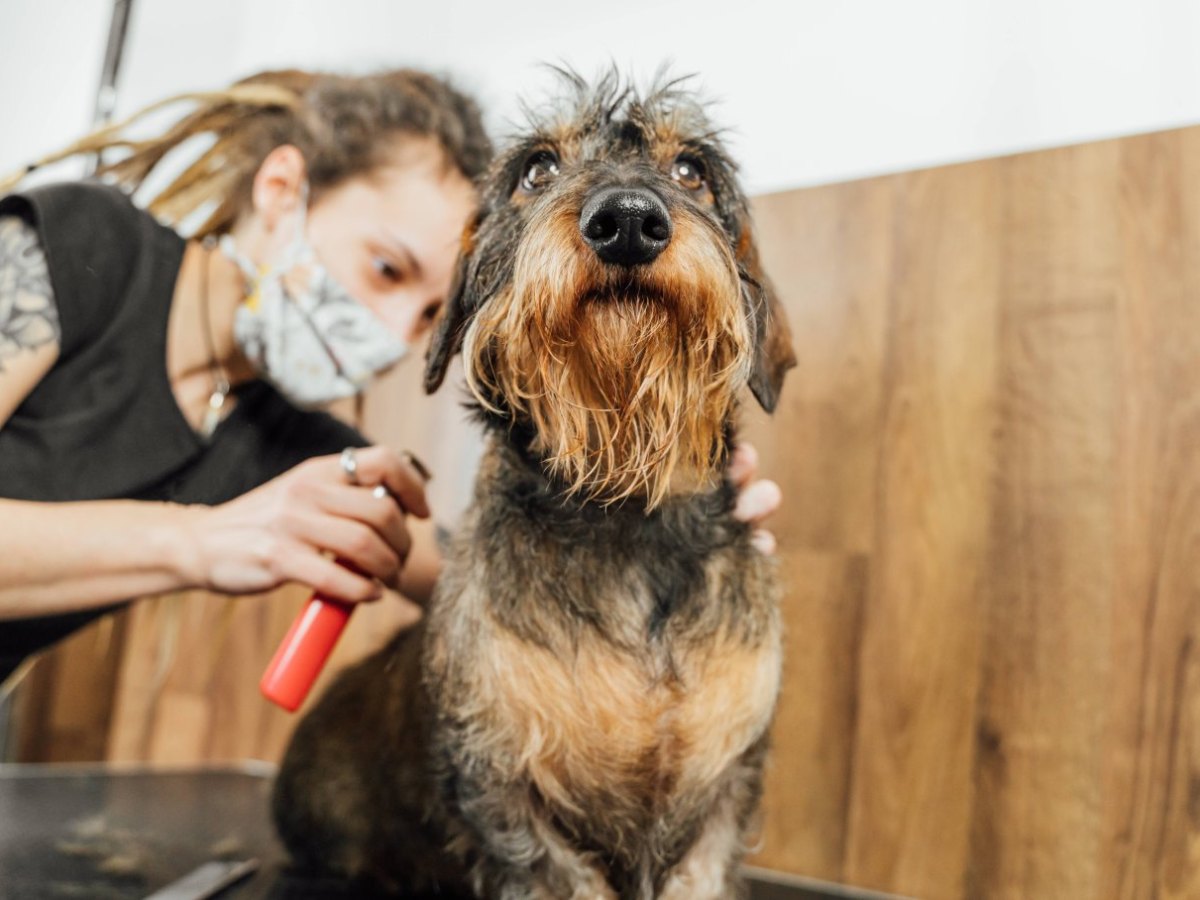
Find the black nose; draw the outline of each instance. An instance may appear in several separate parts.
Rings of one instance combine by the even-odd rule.
[[[580,230],[584,239],[604,262],[625,266],[651,262],[660,254],[670,241],[671,225],[669,214],[663,201],[650,190],[612,187],[597,191],[584,203],[580,216]]]

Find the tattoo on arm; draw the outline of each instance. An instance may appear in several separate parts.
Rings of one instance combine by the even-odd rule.
[[[6,361],[14,358],[24,351],[31,351],[47,344],[60,342],[61,333],[58,312],[53,296],[45,255],[35,230],[22,219],[12,216],[0,218],[0,372],[4,371]]]

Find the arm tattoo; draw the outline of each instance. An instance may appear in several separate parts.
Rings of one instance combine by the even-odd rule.
[[[19,217],[0,217],[0,372],[4,371],[5,361],[14,358],[23,351],[34,350],[46,344],[59,342],[61,334],[58,313],[54,300],[45,255],[35,230]]]

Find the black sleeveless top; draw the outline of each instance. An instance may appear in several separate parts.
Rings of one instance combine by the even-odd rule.
[[[86,181],[41,187],[0,199],[0,215],[19,215],[35,228],[44,250],[61,328],[60,353],[57,362],[0,429],[0,498],[44,501],[131,499],[216,504],[232,499],[311,457],[369,443],[360,433],[326,413],[297,410],[266,382],[254,381],[234,388],[237,404],[207,443],[191,428],[176,403],[166,371],[167,321],[185,246],[183,238],[134,205],[123,190]],[[0,622],[0,680],[28,655],[115,607],[71,614]]]

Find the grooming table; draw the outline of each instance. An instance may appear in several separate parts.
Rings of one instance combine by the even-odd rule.
[[[261,865],[255,875],[220,894],[222,900],[310,900],[362,898],[362,892],[342,883],[299,878],[286,872],[284,854],[270,824],[268,799],[274,767],[252,763],[246,765],[183,770],[110,767],[98,765],[0,765],[0,895],[7,900],[52,900],[74,898],[93,900],[139,900],[212,860],[257,859]],[[748,869],[753,885],[751,900],[819,900],[823,898],[884,899],[882,895]]]

